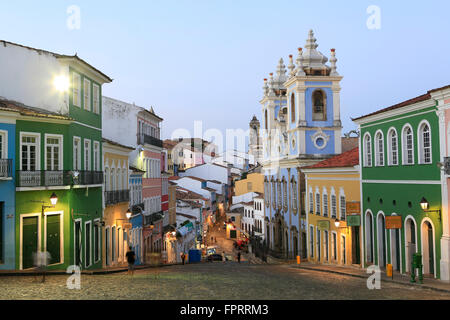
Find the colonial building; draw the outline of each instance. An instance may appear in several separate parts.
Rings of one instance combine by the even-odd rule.
[[[0,66],[3,71],[0,76],[0,95],[6,102],[5,106],[21,115],[16,121],[15,146],[15,154],[20,155],[15,158],[16,178],[16,194],[15,237],[16,254],[15,261],[15,269],[27,269],[33,266],[33,253],[40,251],[47,251],[51,254],[50,269],[64,269],[71,265],[77,265],[84,269],[88,269],[101,267],[100,241],[98,222],[102,216],[102,195],[103,173],[101,159],[102,119],[102,85],[113,80],[77,56],[62,55],[3,41],[0,47]]]
[[[442,174],[437,164],[442,160],[441,156],[440,143],[444,136],[440,136],[440,126],[437,111],[438,104],[430,92],[420,96],[352,120],[358,124],[360,131],[360,156],[361,162],[363,230],[363,257],[365,266],[373,264],[383,267],[391,263],[395,271],[402,273],[410,273],[413,254],[418,253],[422,254],[423,273],[432,277],[440,278],[441,246],[441,239],[443,235],[442,212]]]
[[[264,80],[263,97],[261,101],[263,122],[262,138],[263,142],[263,165],[265,180],[265,193],[266,237],[270,248],[285,257],[294,257],[303,250],[302,245],[306,236],[306,216],[301,210],[304,200],[302,196],[305,190],[304,178],[301,172],[301,167],[308,166],[341,153],[340,86],[341,77],[336,70],[335,50],[331,49],[330,65],[325,64],[329,59],[317,50],[318,45],[311,30],[304,49],[300,48],[295,64],[292,55],[289,57],[288,72],[286,71],[283,59],[279,60],[275,77],[271,72],[269,81]]]
[[[359,164],[359,152],[356,148],[308,167],[302,168],[306,182],[306,206],[308,231],[304,246],[309,261],[320,263],[344,265],[361,265],[361,237],[362,233],[360,227],[360,187]]]
[[[105,177],[104,206],[103,219],[105,226],[102,236],[103,267],[120,265],[126,263],[125,257],[129,244],[129,239],[131,232],[131,224],[126,214],[130,206],[129,171],[129,164],[128,162],[129,154],[135,148],[121,145],[107,139],[103,139],[103,156]]]
[[[262,162],[263,149],[260,128],[260,122],[254,115],[249,125],[250,129],[249,134],[249,154],[253,159],[254,165],[256,165]]]

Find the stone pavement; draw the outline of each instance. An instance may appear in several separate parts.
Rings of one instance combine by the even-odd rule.
[[[387,277],[384,271],[382,271],[381,279],[382,283],[387,282],[399,284],[409,286],[419,287],[442,292],[450,293],[450,283],[442,281],[435,279],[425,277],[423,280],[423,284],[419,284],[416,276],[416,283],[410,283],[410,275],[403,275],[395,272],[393,278]],[[293,268],[296,268],[305,270],[309,270],[319,272],[331,273],[354,277],[367,279],[370,275],[363,269],[355,267],[347,267],[331,265],[323,265],[308,263],[302,263],[299,265],[289,265]]]

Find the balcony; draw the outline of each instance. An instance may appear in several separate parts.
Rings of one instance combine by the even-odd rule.
[[[46,171],[43,170],[39,171],[17,171],[16,176],[16,187],[55,187],[59,186],[82,185],[88,185],[103,184],[103,172],[89,171],[80,171],[74,172],[66,170],[62,171]]]
[[[12,159],[0,159],[0,179],[4,179],[11,178],[12,176]]]
[[[139,136],[138,134],[138,144],[142,145],[146,144],[151,145],[162,148],[163,146],[163,141],[159,139],[149,135],[144,134],[140,134]]]
[[[114,191],[106,191],[105,194],[105,204],[108,205],[112,205],[123,202],[129,202],[130,198],[130,190],[118,190]]]
[[[159,212],[155,212],[149,215],[146,215],[145,217],[144,224],[147,225],[151,224],[160,220],[163,219],[164,215],[164,212],[162,211],[157,211]]]

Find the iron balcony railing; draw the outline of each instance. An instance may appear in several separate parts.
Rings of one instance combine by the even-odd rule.
[[[138,144],[143,145],[143,144],[147,144],[155,146],[160,147],[162,148],[163,144],[163,141],[159,139],[149,135],[143,134],[139,135],[138,136]]]
[[[114,191],[106,191],[105,194],[105,201],[106,205],[111,205],[123,202],[129,202],[130,198],[130,190],[118,190]]]
[[[146,215],[145,218],[144,223],[145,225],[149,225],[162,219],[163,219],[164,213],[163,211],[157,211],[159,212],[155,212],[149,215]]]
[[[11,178],[12,176],[12,159],[0,159],[0,178]]]
[[[70,171],[66,170],[54,171],[41,170],[39,171],[16,171],[16,187],[40,187],[57,186],[80,185],[86,185],[103,184],[103,172],[89,171]]]

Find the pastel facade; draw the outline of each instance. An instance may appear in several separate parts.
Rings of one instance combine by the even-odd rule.
[[[250,192],[257,192],[263,194],[264,192],[264,175],[259,173],[249,173],[251,174],[247,174],[246,178],[235,182],[235,186],[234,190],[235,192],[235,196],[246,194]]]
[[[308,214],[307,224],[308,228],[306,244],[308,261],[319,263],[343,265],[361,265],[361,238],[362,234],[360,223],[361,213],[350,213],[357,221],[349,226],[347,222],[349,214],[346,208],[346,204],[352,202],[360,203],[359,153],[357,148],[309,167],[302,169],[305,175],[306,183],[306,206],[305,210]]]
[[[336,61],[334,49],[331,50],[331,64],[327,65],[328,58],[316,50],[318,46],[311,30],[304,51],[301,48],[295,65],[290,55],[288,75],[282,58],[277,67],[276,75],[270,74],[269,81],[265,80],[263,89],[264,95],[261,101],[262,111],[263,168],[265,179],[265,193],[266,237],[270,248],[285,257],[294,257],[301,253],[306,254],[304,246],[307,232],[306,225],[306,215],[302,212],[305,187],[305,181],[300,169],[341,153],[340,86],[341,77],[336,70]]]
[[[362,117],[354,119],[360,129],[362,196],[361,200],[363,216],[362,223],[364,233],[363,240],[363,251],[364,267],[373,264],[383,267],[391,263],[395,271],[402,273],[410,272],[413,253],[421,253],[424,274],[436,278],[441,277],[441,239],[443,235],[443,226],[440,213],[442,206],[442,172],[436,164],[441,161],[441,141],[439,119],[437,113],[437,102],[429,92],[420,96]],[[395,216],[401,216],[401,229],[387,229],[388,221]],[[421,203],[424,199],[429,203],[429,210],[422,209]]]

